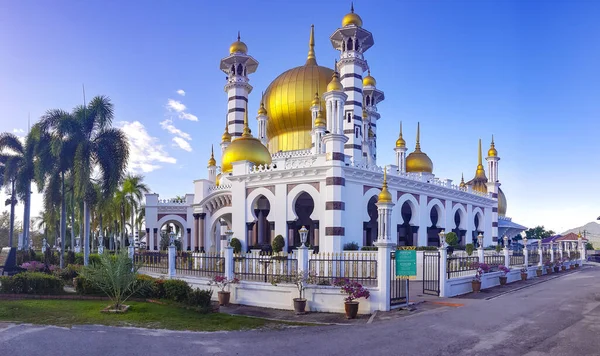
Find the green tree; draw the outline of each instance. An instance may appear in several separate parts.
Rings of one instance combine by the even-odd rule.
[[[458,236],[453,232],[448,232],[446,235],[446,243],[450,246],[454,246],[458,245]]]
[[[531,228],[525,231],[526,237],[529,239],[543,239],[557,234],[553,231],[551,230],[545,230],[544,226],[536,226],[535,228]]]
[[[143,182],[143,176],[139,175],[134,175],[128,174],[125,178],[122,185],[122,190],[126,197],[129,204],[131,208],[130,210],[132,235],[132,240],[135,235],[135,231],[134,227],[136,227],[135,218],[138,214],[137,210],[140,207],[144,197],[144,195],[150,191],[148,185]]]

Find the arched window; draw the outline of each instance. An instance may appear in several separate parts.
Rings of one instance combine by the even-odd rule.
[[[366,105],[369,106],[370,106],[370,98],[368,95],[366,98]]]
[[[234,75],[235,73],[235,66],[236,65],[232,64],[231,71],[231,75]]]
[[[238,75],[242,75],[243,73],[243,68],[242,64],[238,64],[237,69],[237,73]]]
[[[349,38],[348,41],[348,50],[353,50],[353,42],[351,38]]]
[[[347,116],[347,122],[350,123],[351,121],[352,115],[353,114],[349,112]]]

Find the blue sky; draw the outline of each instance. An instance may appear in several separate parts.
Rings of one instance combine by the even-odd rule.
[[[393,163],[393,149],[399,120],[403,121],[408,146],[413,147],[417,121],[421,121],[423,150],[433,159],[435,175],[459,181],[462,171],[468,179],[474,174],[477,156],[477,139],[482,138],[486,148],[493,133],[501,159],[499,176],[508,200],[508,215],[524,225],[542,225],[560,231],[591,221],[600,215],[599,192],[595,187],[598,173],[596,136],[600,128],[600,20],[600,1],[371,1],[357,0],[354,6],[376,43],[365,55],[386,100],[378,106],[383,119],[378,125],[378,163]],[[50,108],[70,109],[82,102],[82,83],[88,97],[101,94],[110,96],[116,106],[116,124],[127,129],[134,147],[133,170],[143,173],[152,189],[164,198],[193,191],[192,180],[205,177],[211,142],[218,146],[226,112],[225,75],[217,68],[239,30],[260,67],[251,77],[250,113],[256,113],[260,92],[283,71],[305,62],[310,24],[315,24],[317,61],[330,67],[337,56],[328,39],[349,9],[349,1],[239,1],[219,2],[197,1],[60,1],[46,2],[22,0],[0,2],[0,131],[27,130],[28,113],[34,121]]]

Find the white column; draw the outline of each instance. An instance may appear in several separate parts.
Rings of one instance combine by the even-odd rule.
[[[553,264],[554,262],[554,254],[553,249],[554,251],[553,247],[554,243],[552,242],[550,242],[549,246],[550,256],[550,260]]]
[[[542,243],[541,239],[539,240],[538,241],[538,249],[539,259],[538,266],[543,266],[543,259],[544,261],[543,254]]]
[[[447,297],[447,254],[446,245],[445,240],[438,250],[440,255],[439,264],[439,279],[440,297]]]
[[[176,260],[176,248],[173,244],[168,247],[168,259],[169,273],[169,277],[173,278],[176,274],[176,270],[175,266]]]
[[[428,243],[427,228],[429,224],[429,213],[427,209],[427,197],[424,193],[419,196],[419,207],[418,205],[419,213],[419,222],[418,237],[418,241],[417,246],[427,246]]]
[[[503,240],[504,246],[503,250],[505,263],[503,264],[507,267],[511,266],[510,265],[510,256],[508,246],[508,237],[504,235]]]
[[[483,243],[483,239],[484,239],[482,234],[479,234],[477,237],[478,243],[479,245],[477,250],[478,252],[479,263],[484,263],[485,261],[484,255],[485,256],[484,252]]]
[[[226,246],[223,250],[223,254],[225,265],[225,277],[229,280],[233,279],[234,277],[234,269],[233,252],[233,248],[230,246]]]
[[[389,311],[391,307],[390,302],[391,291],[390,287],[391,281],[391,254],[396,244],[391,241],[378,241],[374,245],[378,247],[377,254],[378,258],[377,265],[377,270],[379,294],[378,309],[382,311]]]
[[[307,247],[303,245],[296,250],[297,256],[297,262],[298,274],[302,274],[306,276],[309,270],[309,258],[308,249]]]

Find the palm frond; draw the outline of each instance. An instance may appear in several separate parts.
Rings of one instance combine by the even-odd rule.
[[[100,168],[102,176],[102,187],[104,196],[109,196],[116,188],[121,181],[124,175],[129,155],[129,147],[128,142],[124,134],[120,129],[114,128],[110,128],[100,132],[93,142],[93,150],[94,160]]]
[[[0,153],[7,150],[13,151],[13,155],[24,155],[24,148],[22,144],[17,136],[13,134],[8,132],[3,132],[5,133],[0,133]]]

